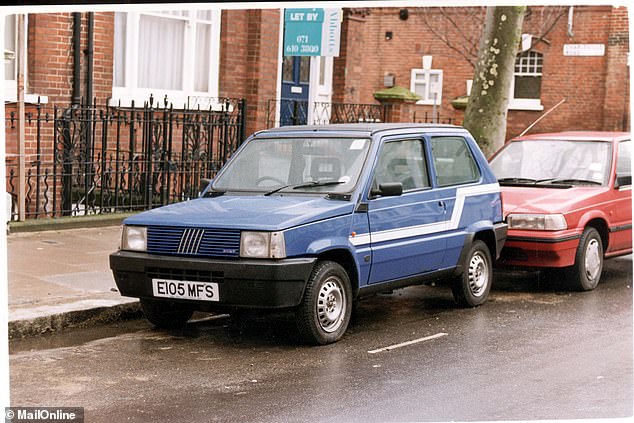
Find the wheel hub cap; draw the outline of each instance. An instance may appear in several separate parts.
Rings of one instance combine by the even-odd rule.
[[[477,297],[483,295],[488,283],[489,271],[485,259],[479,254],[475,254],[471,259],[469,264],[468,275],[470,289],[473,295]]]
[[[344,316],[344,311],[346,306],[341,285],[336,279],[332,278],[324,283],[319,292],[317,304],[317,314],[320,325],[325,332],[334,332],[340,327]]]
[[[601,253],[599,243],[597,239],[592,239],[588,244],[586,249],[585,260],[585,269],[586,275],[588,279],[593,280],[598,276],[601,270]]]

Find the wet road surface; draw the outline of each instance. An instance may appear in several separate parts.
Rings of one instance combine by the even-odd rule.
[[[38,338],[10,341],[11,402],[13,406],[85,406],[86,422],[385,422],[562,419],[629,417],[633,414],[632,297],[632,262],[631,256],[606,261],[602,280],[597,290],[585,293],[569,292],[545,281],[539,273],[497,272],[489,302],[476,309],[456,309],[449,287],[413,287],[362,300],[356,307],[348,333],[339,343],[315,348],[300,344],[291,314],[199,316],[183,330],[172,331],[156,330],[143,319],[90,329],[74,329]]]

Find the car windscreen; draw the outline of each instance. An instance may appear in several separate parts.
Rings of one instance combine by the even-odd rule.
[[[526,140],[510,142],[492,158],[490,165],[500,183],[538,185],[560,184],[581,185],[603,185],[608,182],[611,163],[611,143],[606,142],[553,140]]]
[[[219,174],[213,185],[214,191],[242,191],[261,192],[271,194],[276,192],[346,193],[353,190],[357,183],[368,153],[371,140],[363,138],[310,138],[254,138],[247,143]]]

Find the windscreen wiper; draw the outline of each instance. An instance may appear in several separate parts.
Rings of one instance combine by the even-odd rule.
[[[269,196],[285,189],[297,189],[317,187],[336,185],[346,183],[343,181],[325,180],[323,181],[314,181],[297,184],[291,184],[282,186],[274,189],[265,193],[264,196]]]
[[[505,178],[501,178],[497,181],[502,184],[536,184],[538,181],[535,179],[528,178],[514,177],[509,177]]]
[[[539,182],[547,182],[551,184],[583,184],[598,185],[602,185],[602,183],[594,180],[581,179],[573,178],[562,178],[560,179],[552,179],[541,181]]]

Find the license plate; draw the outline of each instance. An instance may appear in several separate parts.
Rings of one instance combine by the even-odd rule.
[[[153,295],[157,297],[206,301],[219,301],[219,294],[218,283],[205,282],[185,281],[162,279],[152,279]]]

